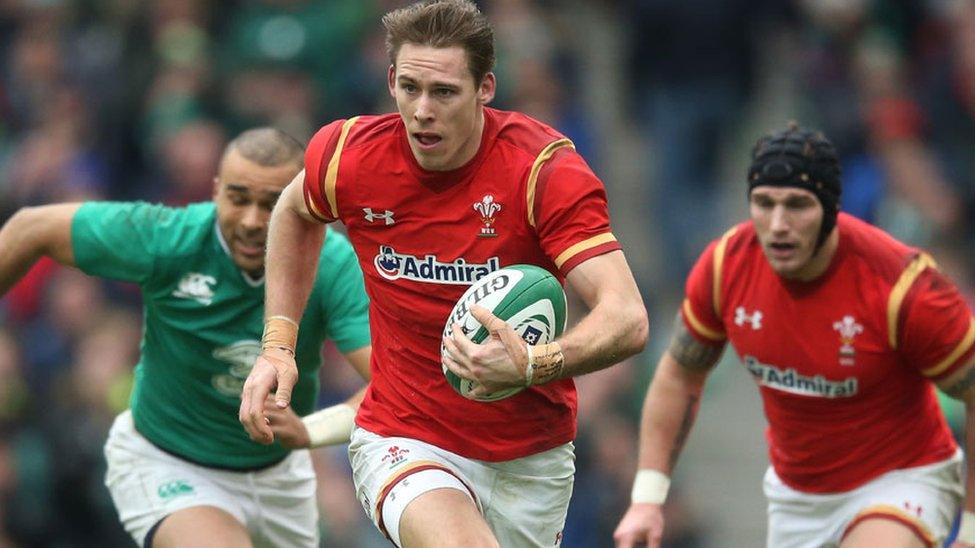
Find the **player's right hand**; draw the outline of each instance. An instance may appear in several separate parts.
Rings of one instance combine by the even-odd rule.
[[[268,348],[263,351],[256,361],[244,384],[241,396],[241,404],[239,412],[239,419],[252,440],[264,444],[271,444],[274,439],[273,433],[268,423],[264,409],[265,401],[270,393],[275,390],[275,403],[278,408],[283,409],[289,406],[293,388],[298,378],[297,368],[294,356],[285,350],[276,348]]]
[[[617,527],[614,533],[615,544],[617,548],[630,548],[644,544],[649,548],[660,548],[664,526],[662,505],[646,503],[633,503]]]

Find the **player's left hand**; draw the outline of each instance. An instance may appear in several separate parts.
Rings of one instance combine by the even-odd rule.
[[[450,336],[444,338],[443,342],[448,352],[443,359],[444,365],[460,377],[479,382],[479,386],[470,392],[471,397],[485,396],[501,389],[525,385],[526,381],[525,371],[528,363],[527,344],[507,323],[480,306],[472,304],[471,315],[489,331],[489,337],[481,344],[474,343],[464,334],[459,325],[453,324]]]
[[[952,543],[950,548],[975,548],[975,544],[971,544],[959,541],[958,542],[957,540]]]
[[[265,400],[264,413],[275,440],[279,441],[283,447],[290,449],[307,448],[311,445],[307,429],[299,416],[289,407],[282,409],[275,406],[275,396],[270,396]]]

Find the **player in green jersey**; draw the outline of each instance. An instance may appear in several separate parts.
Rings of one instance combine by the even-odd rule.
[[[318,546],[315,476],[307,450],[293,449],[347,441],[361,392],[344,403],[313,414],[323,342],[330,338],[362,376],[367,379],[370,354],[367,305],[360,269],[347,238],[331,230],[325,237],[312,297],[301,321],[302,338],[298,342],[298,378],[290,408],[267,415],[279,443],[264,445],[252,442],[237,419],[241,387],[260,350],[264,316],[264,250],[270,213],[280,192],[302,168],[303,146],[287,135],[270,127],[243,132],[226,147],[215,182],[213,201],[177,208],[142,203],[102,202],[52,205],[21,209],[0,231],[0,297],[44,254],[91,275],[134,282],[141,287],[144,303],[144,332],[130,409],[116,418],[105,449],[108,466],[106,481],[124,526],[139,544],[157,546]]]

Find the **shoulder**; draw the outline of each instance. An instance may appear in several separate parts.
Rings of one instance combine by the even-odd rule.
[[[365,115],[344,119],[338,119],[320,128],[311,139],[307,150],[320,155],[335,151],[339,146],[344,150],[391,136],[394,134],[400,122],[399,114],[392,113],[384,115]]]
[[[755,253],[761,253],[755,229],[751,220],[742,222],[727,229],[722,235],[711,242],[706,251],[711,253],[712,259],[718,267],[726,263],[742,262],[752,258]]]
[[[308,144],[305,154],[306,181],[318,184],[332,165],[332,161],[340,158],[347,159],[347,152],[371,144],[379,143],[395,137],[397,128],[401,122],[398,113],[378,116],[358,116],[346,119],[338,119],[324,126],[317,131]]]
[[[495,130],[495,141],[523,152],[527,157],[536,158],[548,149],[555,148],[571,148],[572,144],[564,135],[551,127],[522,113],[485,108],[485,117],[490,118]]]
[[[127,202],[94,201],[84,203],[79,209],[75,217],[76,222],[98,222],[102,224],[115,224],[122,228],[130,228],[144,231],[149,230],[157,232],[178,228],[183,230],[211,225],[215,218],[215,205],[211,202],[204,202],[181,207],[175,207],[138,201]]]
[[[840,213],[837,224],[840,232],[840,245],[846,247],[846,252],[860,263],[880,281],[889,284],[896,284],[911,265],[926,256],[919,249],[903,243],[881,229],[845,213]]]
[[[742,280],[741,271],[749,269],[749,264],[758,256],[760,260],[764,260],[752,222],[746,221],[729,228],[720,236],[709,243],[699,257],[688,277],[686,287],[688,295],[707,296],[716,314],[722,310],[722,297],[737,280]],[[733,271],[737,275],[728,275]]]

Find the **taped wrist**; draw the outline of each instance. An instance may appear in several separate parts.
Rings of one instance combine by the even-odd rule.
[[[544,384],[558,378],[562,373],[564,366],[564,356],[558,341],[545,344],[527,346],[527,363],[525,374],[526,386]]]
[[[631,495],[631,502],[636,503],[640,503],[663,504],[666,499],[669,490],[670,482],[670,478],[665,474],[659,471],[651,469],[639,469],[634,480]]]
[[[265,321],[264,330],[262,338],[262,351],[270,349],[277,349],[285,351],[294,356],[295,352],[298,330],[298,323],[288,317],[279,315],[275,315],[267,318]]]
[[[356,412],[349,404],[342,403],[321,410],[306,416],[301,419],[309,435],[310,448],[339,444],[349,442],[354,423]]]

